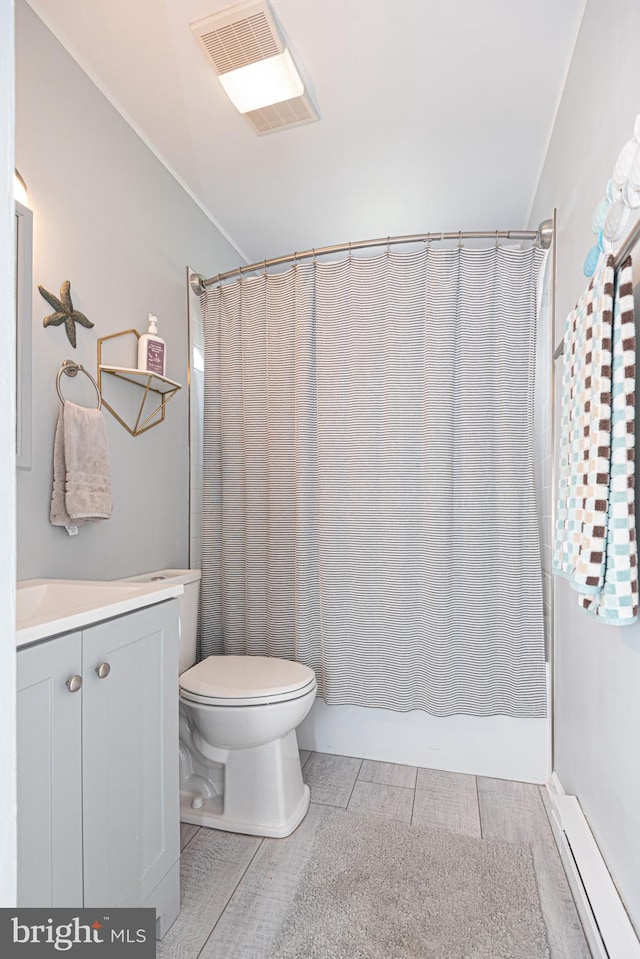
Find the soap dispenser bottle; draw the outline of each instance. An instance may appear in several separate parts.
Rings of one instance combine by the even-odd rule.
[[[166,356],[165,341],[158,335],[157,324],[157,317],[149,313],[149,327],[148,332],[139,338],[138,351],[138,369],[165,376]]]

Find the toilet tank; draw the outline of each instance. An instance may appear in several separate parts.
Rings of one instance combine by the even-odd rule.
[[[179,644],[179,672],[181,673],[192,666],[196,660],[196,656],[201,570],[185,569],[162,569],[125,578],[122,582],[153,582],[164,581],[184,585],[184,593],[178,597],[180,629]]]

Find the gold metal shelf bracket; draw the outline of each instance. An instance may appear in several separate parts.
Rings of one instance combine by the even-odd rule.
[[[136,419],[133,426],[129,425],[102,395],[101,403],[132,436],[137,436],[164,422],[166,405],[182,387],[176,382],[158,374],[138,369],[119,366],[106,365],[102,363],[102,344],[108,340],[133,334],[138,340],[141,335],[135,328],[99,338],[97,342],[97,382],[99,391],[102,394],[102,379],[105,375],[128,381],[134,384],[144,391]],[[161,396],[159,405],[143,419],[145,405],[151,393]]]

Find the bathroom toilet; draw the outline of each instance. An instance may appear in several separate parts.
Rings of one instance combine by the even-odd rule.
[[[263,656],[210,656],[195,666],[200,578],[200,570],[165,569],[127,578],[135,582],[168,581],[184,584],[184,594],[179,597],[180,777],[180,818],[184,822],[253,835],[283,837],[292,833],[306,815],[310,800],[309,788],[303,783],[295,730],[312,708],[317,686],[313,669],[296,662]]]
[[[303,782],[295,729],[307,715],[314,701],[317,686],[314,670],[296,662],[261,656],[210,656],[180,675],[180,749],[181,821],[259,836],[284,837],[294,831],[306,814],[310,800],[309,788]]]

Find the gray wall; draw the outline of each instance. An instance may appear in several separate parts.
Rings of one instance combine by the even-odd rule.
[[[640,624],[622,629],[598,624],[577,609],[576,595],[556,576],[555,669],[556,673],[555,766],[565,790],[578,798],[636,929],[640,932],[640,763],[638,759],[638,732],[640,725]],[[564,322],[587,281],[582,272],[583,261],[593,241],[591,230],[592,211],[602,195],[621,146],[632,135],[635,118],[640,109],[640,58],[637,51],[640,34],[640,6],[632,0],[589,0],[574,54],[533,209],[531,224],[535,224],[557,205],[559,222],[556,344],[564,331]]]
[[[27,183],[34,216],[33,381],[33,456],[31,472],[18,471],[18,577],[112,578],[166,566],[183,566],[188,564],[188,449],[186,265],[207,275],[238,265],[238,254],[24,2],[19,0],[16,10],[16,164]],[[114,508],[113,519],[81,529],[76,538],[49,524],[53,438],[59,403],[55,389],[55,376],[64,358],[75,358],[95,374],[97,337],[133,327],[145,333],[149,311],[159,316],[159,331],[167,343],[167,375],[184,386],[168,406],[165,423],[134,439],[105,411],[111,447]],[[95,323],[93,330],[78,328],[78,346],[72,350],[63,327],[43,329],[42,320],[51,310],[37,290],[38,283],[57,294],[63,280],[70,280],[73,304]],[[110,344],[106,361],[135,367],[133,338]],[[92,403],[92,390],[86,378],[63,379],[64,394],[77,402]],[[112,383],[107,390],[131,414],[135,387]]]

